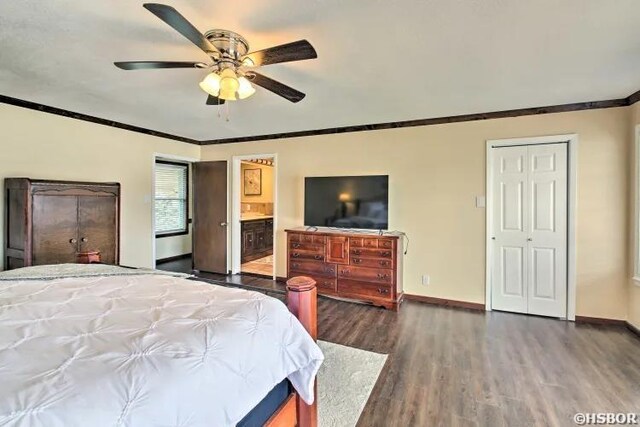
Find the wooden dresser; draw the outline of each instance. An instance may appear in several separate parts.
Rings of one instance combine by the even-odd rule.
[[[119,209],[120,185],[116,183],[101,183],[36,180],[25,178],[6,178],[5,183],[5,217],[4,268],[8,270],[25,266],[78,262],[78,253],[100,252],[101,263],[112,264],[119,264]]]
[[[403,243],[402,236],[390,234],[369,234],[328,230],[310,231],[304,228],[285,230],[287,234],[287,277],[308,276],[316,280],[318,293],[320,294],[362,301],[396,310],[403,299],[402,279]]]

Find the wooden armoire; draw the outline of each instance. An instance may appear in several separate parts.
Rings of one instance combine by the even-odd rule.
[[[95,251],[99,251],[102,264],[119,264],[119,233],[120,183],[102,183],[38,180],[26,178],[6,178],[5,183],[5,217],[4,268],[7,270],[26,266],[77,262],[79,253]]]

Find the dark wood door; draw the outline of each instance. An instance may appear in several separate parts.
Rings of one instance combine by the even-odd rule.
[[[101,262],[107,264],[117,264],[116,254],[117,252],[117,239],[116,235],[117,225],[117,199],[114,197],[102,196],[104,197],[84,196],[78,196],[78,225],[79,231],[78,235],[80,252],[94,251],[99,251]]]
[[[33,235],[38,237],[33,239],[33,265],[69,263],[75,263],[78,246],[78,219],[77,215],[78,205],[78,199],[74,196],[56,196],[34,195],[32,200],[33,206]]]
[[[197,162],[193,164],[194,211],[193,222],[193,256],[194,270],[227,274],[227,161],[213,161],[211,162]]]

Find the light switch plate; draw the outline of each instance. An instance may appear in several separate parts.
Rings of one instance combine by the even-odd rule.
[[[479,208],[485,208],[486,206],[486,201],[485,196],[476,196],[475,201],[476,207]]]

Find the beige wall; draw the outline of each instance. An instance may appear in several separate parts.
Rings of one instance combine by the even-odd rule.
[[[0,178],[21,176],[46,179],[97,181],[116,181],[122,184],[121,210],[121,264],[133,266],[151,267],[153,263],[153,238],[151,204],[153,199],[152,184],[152,169],[154,153],[199,158],[201,147],[62,117],[7,105],[0,105]],[[0,213],[0,224],[3,223],[3,209]],[[0,255],[4,252],[0,246]]]
[[[156,238],[156,260],[164,259],[176,256],[190,254],[192,251],[192,234],[191,232],[192,228],[189,224],[189,233],[185,235],[166,237]]]
[[[303,223],[303,177],[308,176],[390,174],[390,228],[405,231],[411,242],[405,265],[405,289],[407,293],[483,303],[485,294],[485,210],[474,207],[474,197],[485,193],[485,140],[573,133],[579,134],[578,172],[577,269],[577,315],[625,319],[627,314],[628,266],[627,258],[629,173],[628,108],[617,108],[431,126],[202,147],[202,160],[230,160],[233,155],[278,153],[278,216],[277,275],[285,276],[285,228],[299,226]],[[431,284],[426,287],[419,284],[422,273],[431,275]]]
[[[640,103],[635,103],[630,109],[630,116],[629,137],[632,154],[629,159],[630,171],[631,171],[629,179],[631,183],[630,187],[629,200],[633,201],[630,205],[630,218],[629,216],[630,229],[635,231],[630,233],[629,244],[629,267],[630,265],[629,277],[633,276],[635,272],[633,271],[636,254],[635,246],[636,242],[635,236],[640,235],[640,230],[635,229],[635,219],[640,213],[635,205],[636,190],[638,177],[635,172],[635,163],[637,158],[636,135],[636,126],[640,126]],[[627,318],[630,323],[640,330],[640,281],[631,280],[629,280],[628,311]]]
[[[273,203],[273,167],[269,166],[241,162],[241,203]],[[261,169],[262,179],[262,195],[244,195],[244,171],[247,169]]]
[[[278,255],[277,275],[285,275],[284,228],[299,226],[303,221],[303,177],[354,174],[390,174],[390,228],[406,231],[411,240],[405,266],[405,288],[408,293],[484,303],[485,211],[474,207],[474,197],[485,193],[485,140],[492,139],[574,133],[579,135],[578,173],[577,276],[577,315],[627,319],[640,326],[640,288],[629,282],[631,269],[630,241],[632,144],[630,124],[640,123],[640,110],[627,108],[608,109],[420,127],[203,147],[196,146],[0,104],[0,177],[17,176],[51,179],[117,181],[122,184],[122,264],[151,267],[153,260],[153,232],[151,228],[152,166],[154,153],[211,160],[230,159],[234,155],[277,153],[279,162]],[[431,275],[431,284],[425,287],[420,284],[421,274]]]

